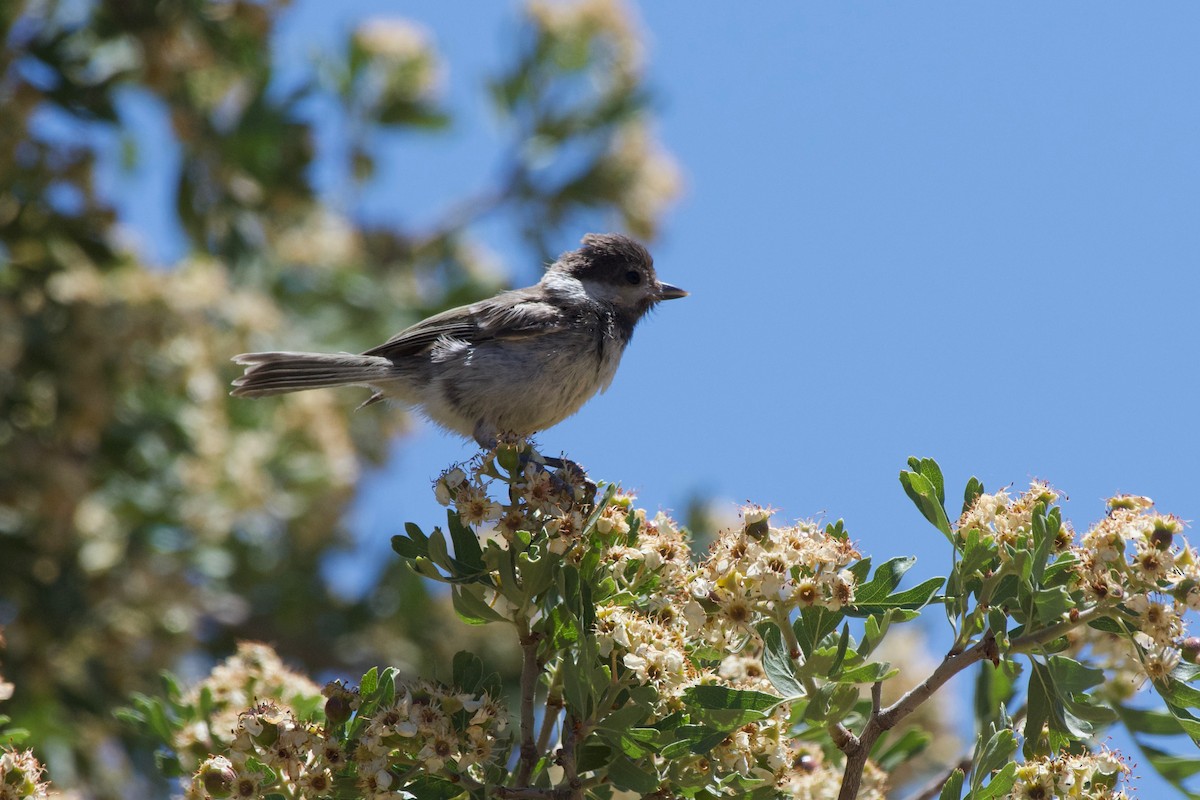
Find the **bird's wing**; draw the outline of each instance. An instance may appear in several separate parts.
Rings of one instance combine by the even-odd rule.
[[[564,329],[570,322],[561,309],[524,290],[502,293],[496,297],[466,306],[454,308],[428,318],[400,332],[386,342],[366,351],[363,355],[375,355],[394,359],[418,354],[429,349],[441,340],[452,339],[474,344],[489,340],[526,338],[543,335]]]

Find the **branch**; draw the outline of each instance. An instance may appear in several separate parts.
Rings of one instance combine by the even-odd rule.
[[[1007,649],[1007,653],[1022,653],[1053,641],[1075,628],[1088,623],[1107,614],[1113,608],[1097,605],[1078,614],[1075,620],[1065,620],[1045,628],[1012,639]]]
[[[564,722],[563,743],[560,752],[560,762],[564,772],[564,785],[559,791],[566,791],[564,796],[570,800],[583,800],[582,783],[578,777],[576,752],[579,730],[582,723],[568,712]]]
[[[784,641],[788,648],[790,658],[794,663],[796,671],[800,669],[805,665],[805,660],[797,638],[786,614],[776,615],[775,624],[780,628]],[[857,744],[857,738],[839,721],[832,721],[827,725],[827,729],[835,745],[844,753],[849,753]],[[817,688],[811,676],[805,676],[801,679],[808,697],[816,696]]]
[[[989,630],[981,641],[963,652],[948,654],[930,676],[907,693],[889,707],[872,716],[872,721],[876,721],[881,733],[892,728],[901,720],[910,714],[953,676],[967,667],[986,658],[997,659],[999,655],[994,636]]]
[[[537,658],[539,636],[530,631],[526,619],[522,618],[517,621],[523,658],[520,683],[521,701],[521,736],[520,759],[516,780],[516,787],[528,787],[530,778],[538,758],[538,749],[534,739],[534,697],[540,670]]]
[[[865,766],[873,746],[882,734],[893,727],[910,714],[951,678],[960,671],[986,658],[999,658],[994,637],[989,631],[981,641],[965,651],[948,653],[931,675],[886,709],[873,711],[857,741],[856,746],[848,748],[846,764],[838,800],[855,800],[858,795]]]
[[[536,748],[538,753],[546,753],[549,745],[551,734],[564,706],[561,687],[564,661],[560,659],[552,672],[545,702],[545,708],[541,728],[537,737]]]

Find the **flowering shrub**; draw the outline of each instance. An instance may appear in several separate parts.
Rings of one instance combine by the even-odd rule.
[[[371,670],[356,688],[335,681],[322,689],[283,667],[268,647],[249,644],[187,693],[170,683],[166,700],[139,697],[127,716],[153,731],[173,753],[165,762],[185,778],[187,797],[546,798],[614,797],[616,791],[645,797],[884,798],[896,768],[916,758],[930,741],[914,714],[951,676],[977,668],[978,741],[954,763],[945,764],[921,798],[1121,798],[1130,767],[1122,756],[1095,744],[1105,728],[1119,719],[1135,734],[1178,732],[1200,740],[1200,722],[1193,718],[1196,645],[1186,635],[1181,611],[1197,602],[1200,562],[1181,536],[1182,523],[1138,497],[1113,497],[1105,518],[1078,538],[1055,505],[1059,494],[1042,482],[1017,495],[987,492],[972,478],[957,523],[948,521],[941,472],[933,461],[912,459],[900,479],[921,512],[947,539],[955,555],[950,575],[899,588],[915,559],[897,557],[878,565],[859,553],[840,523],[777,525],[770,509],[753,505],[695,561],[687,534],[665,514],[650,517],[614,485],[596,486],[570,461],[553,470],[526,445],[505,445],[437,478],[434,495],[449,508],[446,531],[409,524],[392,547],[419,575],[448,584],[457,614],[470,625],[508,625],[524,656],[512,725],[501,686],[475,655],[458,653],[446,682],[398,680],[395,669]],[[877,655],[889,632],[935,604],[946,610],[954,641],[942,659],[886,705],[883,691],[899,670]],[[1172,781],[1197,770],[1196,763],[1146,746],[1147,759]],[[1149,682],[1166,703],[1161,712],[1123,705],[1139,684]]]

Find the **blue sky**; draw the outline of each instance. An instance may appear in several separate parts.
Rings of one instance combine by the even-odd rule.
[[[653,248],[660,276],[693,292],[687,300],[665,305],[639,329],[611,389],[540,439],[547,452],[564,450],[598,476],[637,488],[647,508],[679,508],[696,491],[730,502],[751,499],[776,506],[788,517],[842,517],[863,551],[877,557],[915,553],[922,578],[948,563],[943,540],[912,508],[895,478],[909,454],[938,458],[954,496],[973,473],[990,489],[1043,477],[1071,496],[1065,512],[1082,529],[1101,515],[1103,498],[1120,491],[1146,494],[1186,520],[1200,519],[1200,417],[1197,412],[1200,279],[1200,5],[1181,3],[1132,4],[1077,2],[1047,4],[762,2],[751,7],[647,4],[639,9],[659,114],[658,132],[685,172],[686,190]],[[460,120],[450,137],[389,139],[384,179],[356,210],[378,219],[419,220],[492,177],[497,134],[481,79],[503,62],[517,13],[512,4],[299,0],[289,14],[278,44],[284,74],[369,15],[402,14],[429,27],[447,63],[446,96]],[[471,456],[471,447],[433,429],[400,442],[389,468],[367,479],[352,518],[365,554],[342,564],[333,577],[349,587],[357,569],[386,552],[388,538],[406,518],[430,525],[440,518],[428,482],[445,464]],[[144,206],[142,221],[169,257],[170,230]],[[536,281],[539,264],[512,264],[514,284]],[[317,179],[336,197],[338,176],[317,172]],[[1145,775],[1138,789],[1155,797],[1160,783]]]

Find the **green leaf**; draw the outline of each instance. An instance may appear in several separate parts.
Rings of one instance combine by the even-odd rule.
[[[844,526],[844,520],[839,519],[834,523],[827,524],[825,530],[825,535],[832,539],[840,541],[844,541],[848,539],[849,535]]]
[[[944,481],[943,475],[938,464],[934,459],[928,458],[919,459],[911,456],[908,460],[909,467],[926,478],[934,488],[936,498],[939,504],[944,506],[945,502]]]
[[[171,742],[174,738],[172,725],[166,711],[164,704],[160,699],[137,693],[132,696],[131,701],[136,712],[128,716],[147,728],[164,743]]]
[[[421,558],[428,558],[428,547],[422,547],[408,537],[398,534],[391,537],[391,548],[402,558],[410,559]]]
[[[1089,627],[1108,633],[1119,634],[1124,634],[1128,631],[1119,622],[1108,616],[1102,616],[1088,622]]]
[[[1139,709],[1119,704],[1116,709],[1124,726],[1132,732],[1167,736],[1185,734],[1174,716],[1164,710]]]
[[[783,702],[782,698],[759,692],[744,690],[737,690],[715,685],[699,685],[688,688],[683,695],[684,705],[696,708],[698,712],[694,717],[702,722],[729,730],[764,718],[768,712]]]
[[[1055,655],[1044,662],[1030,655],[1032,669],[1029,682],[1026,727],[1026,755],[1037,753],[1044,725],[1048,727],[1050,751],[1056,751],[1068,746],[1072,742],[1089,738],[1102,726],[1116,718],[1115,712],[1085,692],[1105,680],[1103,670],[1085,666],[1067,657]]]
[[[890,742],[884,750],[872,759],[886,772],[890,772],[910,760],[924,751],[932,740],[932,735],[918,727],[914,726],[908,728],[901,736]]]
[[[466,692],[474,693],[478,689],[484,675],[484,666],[482,660],[472,652],[466,651],[459,651],[453,656],[452,669],[452,682],[454,686]]]
[[[617,755],[609,766],[608,775],[614,786],[622,790],[634,792],[643,796],[649,795],[657,791],[660,781],[658,775],[624,755]]]
[[[451,587],[452,605],[461,620],[470,625],[483,625],[493,622],[507,621],[508,620],[485,602],[482,597],[484,587],[478,583],[469,585],[456,585]]]
[[[579,772],[589,772],[606,767],[612,759],[613,755],[612,748],[602,740],[596,737],[590,737],[579,747],[577,768]]]
[[[1043,626],[1062,621],[1064,616],[1076,606],[1065,586],[1060,586],[1052,588],[1041,588],[1036,593],[1034,607],[1038,622]]]
[[[944,499],[939,497],[941,486],[933,483],[930,479],[920,472],[901,471],[900,480],[906,493],[926,519],[938,529],[953,544],[953,537],[949,522],[943,506]]]
[[[702,725],[687,724],[678,726],[674,732],[676,737],[675,741],[663,747],[660,753],[661,757],[669,761],[691,753],[702,754],[719,744],[727,736],[727,732]]]
[[[793,631],[802,651],[808,658],[821,643],[825,637],[837,630],[845,615],[840,612],[834,612],[819,606],[814,606],[801,610],[793,625]]]
[[[1001,719],[1005,717],[1006,704],[1013,698],[1016,684],[1014,674],[1010,676],[1009,671],[1015,671],[1015,661],[1002,661],[999,667],[986,660],[981,662],[976,683],[974,700],[976,717],[979,730],[988,730],[990,726],[998,726]]]
[[[833,662],[829,670],[829,675],[837,675],[843,664],[850,640],[849,627],[848,623],[845,623],[839,641],[837,651]]]
[[[895,674],[897,670],[893,669],[888,662],[870,662],[844,672],[837,678],[840,682],[853,684],[874,683]]]
[[[428,539],[417,525],[410,522],[405,524],[407,536],[395,535],[391,537],[391,545],[393,550],[402,557],[408,559],[415,559],[419,557],[428,557]]]
[[[962,514],[964,514],[972,508],[979,496],[984,493],[984,486],[976,477],[972,476],[967,483],[964,492],[964,499],[962,509]]]
[[[860,605],[880,602],[889,596],[899,584],[903,575],[915,565],[916,561],[914,556],[892,558],[877,568],[870,582],[860,584],[855,590],[856,604]]]
[[[829,699],[826,715],[828,720],[842,720],[851,712],[859,700],[859,691],[856,686],[845,683],[827,684],[834,687]]]
[[[899,609],[917,611],[924,607],[933,599],[944,584],[946,579],[941,577],[936,577],[929,579],[910,589],[887,596],[880,601],[869,603],[861,603],[857,596],[853,605],[847,607],[846,611],[847,615],[857,617],[873,615],[892,609]]]
[[[539,553],[522,552],[517,556],[517,560],[525,593],[532,598],[537,597],[554,585],[554,568],[560,563],[560,558],[544,550]]]
[[[546,630],[549,640],[548,646],[553,650],[561,650],[579,640],[581,635],[579,622],[570,611],[561,605],[554,605],[546,617]]]
[[[155,764],[161,774],[168,779],[178,778],[183,776],[183,769],[178,755],[174,753],[159,750],[154,753]]]
[[[939,795],[938,800],[960,800],[964,778],[964,774],[962,769],[955,769],[950,774]]]
[[[997,728],[980,748],[977,744],[977,750],[974,760],[971,784],[971,798],[975,797],[981,786],[984,779],[995,770],[999,770],[1011,761],[1017,747],[1017,741],[1013,731],[1007,728]]]
[[[660,733],[652,728],[643,728],[637,727],[646,720],[650,712],[647,706],[631,703],[610,714],[598,724],[596,734],[612,745],[614,749],[632,758],[640,758],[653,753],[657,750],[655,743]]]
[[[782,632],[774,622],[767,621],[760,624],[757,629],[764,644],[762,659],[764,670],[771,683],[785,698],[792,699],[802,697],[805,693],[802,684],[795,678],[795,664],[783,639]]]
[[[399,671],[396,667],[389,666],[385,668],[379,678],[379,689],[378,696],[380,706],[386,706],[391,704],[395,697],[396,685],[396,681]]]
[[[1031,519],[1034,549],[1031,567],[1031,576],[1033,580],[1033,585],[1036,589],[1041,586],[1041,580],[1056,537],[1062,522],[1056,508],[1047,516],[1045,504],[1040,502],[1035,505]]]
[[[738,690],[716,685],[698,685],[686,689],[683,696],[685,701],[700,708],[715,710],[752,710],[762,712],[772,710],[782,702],[782,698],[760,692],[747,690]]]
[[[363,676],[360,682],[360,696],[365,697],[369,697],[377,691],[378,687],[378,672],[377,667],[371,667]]]
[[[590,709],[590,687],[583,670],[570,665],[561,671],[563,678],[563,697],[567,708],[573,711],[579,716],[585,716]]]
[[[462,523],[458,514],[452,510],[448,510],[447,514],[448,524],[454,546],[456,566],[459,572],[470,573],[478,573],[483,572],[485,568],[482,558],[482,551],[478,538],[472,529]]]
[[[992,776],[990,781],[986,786],[969,796],[970,800],[994,800],[1008,795],[1015,783],[1017,763],[1011,761]]]
[[[454,572],[449,555],[446,540],[440,528],[434,528],[434,529],[428,540],[428,556],[429,560],[446,572],[453,574]]]

